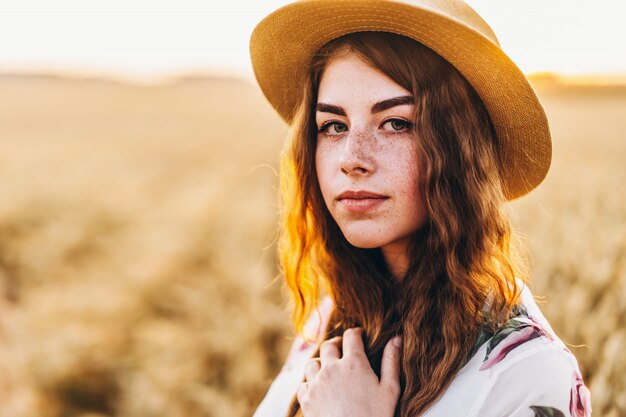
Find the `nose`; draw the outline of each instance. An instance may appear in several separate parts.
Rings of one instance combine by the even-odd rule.
[[[347,175],[354,175],[365,176],[370,175],[374,172],[376,167],[373,156],[372,140],[366,132],[353,130],[348,135],[341,150],[339,161],[340,168],[343,173]]]

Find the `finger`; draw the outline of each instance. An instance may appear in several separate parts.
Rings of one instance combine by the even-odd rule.
[[[381,362],[381,377],[380,382],[390,388],[395,392],[399,393],[400,387],[400,369],[401,347],[401,336],[395,336],[389,341],[387,343],[384,349]]]
[[[361,356],[365,354],[363,340],[363,328],[352,328],[345,331],[343,335],[343,356]]]
[[[341,336],[337,336],[322,343],[320,347],[320,353],[321,367],[328,363],[339,360],[341,356],[339,348],[342,338]]]
[[[297,395],[296,394],[299,403],[302,404],[304,400],[304,397],[308,389],[308,386],[306,382],[302,382],[299,386],[298,388]]]
[[[308,361],[305,367],[305,378],[307,382],[311,381],[315,378],[321,367],[319,358],[313,358]]]

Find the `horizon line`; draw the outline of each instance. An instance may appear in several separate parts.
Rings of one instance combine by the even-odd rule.
[[[194,79],[216,79],[246,81],[256,83],[255,76],[242,71],[213,69],[203,70],[185,70],[156,73],[152,75],[117,71],[40,69],[24,70],[0,69],[0,78],[54,78],[70,80],[81,80],[108,81],[134,85],[157,85],[174,83],[178,81]],[[532,83],[554,83],[566,86],[626,86],[626,72],[596,72],[569,74],[552,71],[539,71],[524,74]]]

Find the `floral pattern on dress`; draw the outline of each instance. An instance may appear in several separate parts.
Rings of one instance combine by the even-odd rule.
[[[522,410],[535,417],[591,417],[590,396],[589,391],[584,385],[575,357],[551,329],[528,288],[524,288],[520,305],[514,307],[506,323],[494,331],[491,326],[492,320],[485,311],[484,325],[480,330],[467,368],[455,377],[438,402],[425,413],[425,417],[446,417],[464,415],[471,417],[501,417]],[[283,369],[273,382],[264,399],[255,412],[254,417],[273,417],[285,415],[304,376],[306,365],[317,347],[315,337],[324,326],[332,309],[332,302],[320,307],[322,324],[317,313],[313,313],[305,333],[310,339],[301,336],[296,338]],[[548,351],[564,360],[555,361],[554,368],[550,362],[535,362],[536,354]],[[499,379],[502,373],[518,353],[524,355],[529,360],[517,361],[511,365],[514,372],[505,374],[512,378]],[[546,383],[545,373],[554,373],[556,383]],[[480,395],[484,387],[493,382],[488,395]],[[490,367],[495,367],[494,372],[483,372]],[[525,389],[516,389],[517,382]],[[470,414],[459,410],[473,410]],[[534,343],[524,343],[537,338]],[[482,349],[483,345],[487,350],[486,354]],[[510,413],[502,412],[506,408]]]
[[[526,342],[543,336],[552,343],[554,340],[553,336],[528,314],[527,310],[522,306],[513,311],[510,319],[492,335],[483,332],[479,335],[476,350],[480,345],[487,343],[486,353],[479,371],[489,369],[504,359],[512,350]],[[579,372],[575,371],[572,375],[569,409],[571,417],[591,417],[591,410],[590,391],[585,385]],[[565,417],[564,412],[554,407],[534,405],[530,407],[534,413],[534,417]],[[564,351],[572,355],[567,347],[563,347]]]
[[[524,309],[519,309],[518,315],[508,320],[503,326],[499,328],[487,342],[487,349],[483,363],[479,370],[482,371],[490,368],[503,360],[508,354],[512,350],[524,343],[539,337],[544,337],[551,341],[553,340],[552,336],[538,323],[530,318]]]
[[[534,417],[565,417],[565,416],[562,411],[552,407],[542,406],[533,406],[529,407],[534,411]]]
[[[569,405],[571,417],[590,417],[592,411],[590,397],[590,392],[584,383],[582,377],[577,371],[572,374],[572,385],[570,395],[570,403]],[[556,408],[544,406],[532,406],[530,407],[534,412],[534,417],[566,417],[563,412]]]
[[[572,417],[587,417],[591,416],[591,408],[590,391],[585,385],[581,376],[578,372],[574,372],[572,376],[572,386],[570,396],[570,412]]]

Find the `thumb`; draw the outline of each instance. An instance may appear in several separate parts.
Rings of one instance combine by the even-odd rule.
[[[380,380],[381,384],[385,385],[399,394],[400,388],[400,357],[402,340],[400,336],[395,336],[387,342],[383,352],[381,363],[381,378]]]

